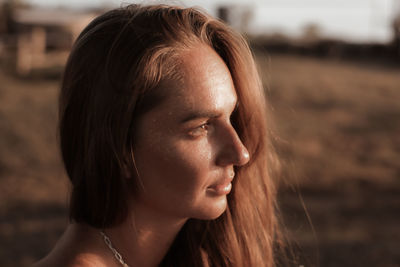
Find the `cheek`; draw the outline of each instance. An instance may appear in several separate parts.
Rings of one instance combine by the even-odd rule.
[[[192,173],[192,179],[199,178],[207,175],[211,167],[212,157],[212,150],[207,142],[203,141],[204,142],[177,142],[174,147],[167,156],[170,163],[176,166],[176,171],[180,170],[188,174]]]
[[[178,190],[176,191],[186,190],[187,192],[197,190],[195,189],[206,185],[209,181],[210,172],[212,164],[212,149],[206,140],[200,141],[176,140],[166,138],[162,139],[158,139],[162,142],[143,142],[148,144],[146,149],[143,145],[134,156],[137,156],[137,166],[144,185],[154,188],[155,187],[165,191]]]

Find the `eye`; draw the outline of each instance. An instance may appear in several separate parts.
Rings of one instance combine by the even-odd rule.
[[[193,137],[197,137],[206,135],[209,131],[211,126],[211,123],[208,121],[200,125],[189,131],[189,135]]]
[[[208,121],[207,123],[205,123],[199,126],[199,128],[203,129],[204,130],[208,130],[210,124],[209,123]]]

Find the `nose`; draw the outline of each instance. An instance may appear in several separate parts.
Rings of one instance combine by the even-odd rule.
[[[222,166],[232,165],[237,166],[242,166],[248,163],[250,159],[249,152],[240,139],[236,131],[232,126],[226,132],[226,133],[221,136],[220,145],[221,143],[221,149],[217,158],[217,165]]]

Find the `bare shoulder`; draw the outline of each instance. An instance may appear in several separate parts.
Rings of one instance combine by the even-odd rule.
[[[102,246],[98,246],[96,239],[91,236],[87,228],[85,231],[81,231],[80,227],[70,226],[65,232],[51,252],[44,258],[31,267],[48,267],[52,266],[65,267],[101,267],[112,266],[104,261]]]
[[[108,265],[99,257],[95,255],[89,255],[81,254],[83,255],[78,255],[71,259],[65,260],[67,259],[55,258],[47,257],[38,262],[31,267],[52,267],[56,266],[61,267],[107,267]]]
[[[72,260],[68,266],[69,267],[106,267],[108,266],[103,260],[102,258],[96,255],[87,255],[84,254],[77,256],[73,261]]]

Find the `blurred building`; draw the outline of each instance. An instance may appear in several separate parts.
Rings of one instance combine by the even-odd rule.
[[[399,56],[400,58],[400,9],[398,9],[396,14],[393,20],[393,25],[392,23],[393,29],[393,45],[398,58]]]
[[[221,5],[217,7],[217,17],[224,21],[232,27],[239,31],[243,33],[247,33],[250,31],[249,24],[253,17],[253,7],[247,4],[235,5]]]
[[[28,75],[37,70],[61,67],[65,64],[68,54],[74,41],[85,26],[95,17],[95,13],[79,12],[70,10],[56,9],[20,8],[7,12],[9,19],[2,25],[8,25],[3,27],[3,34],[8,35],[8,38],[3,38],[3,48],[0,56],[7,61],[9,66],[13,66],[19,75]]]

